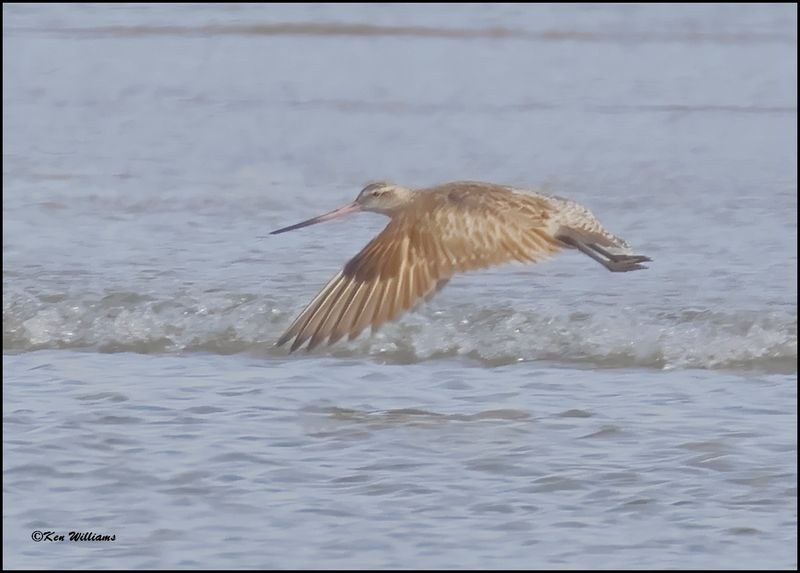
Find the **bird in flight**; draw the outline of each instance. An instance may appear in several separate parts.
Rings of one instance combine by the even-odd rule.
[[[278,347],[291,340],[290,353],[306,344],[309,351],[326,341],[331,345],[346,335],[351,341],[370,325],[374,331],[386,322],[394,320],[423,300],[428,300],[444,286],[454,274],[515,261],[538,262],[563,249],[576,249],[615,273],[648,268],[640,264],[652,259],[633,253],[626,242],[606,230],[586,207],[565,198],[494,184],[478,182],[454,182],[416,190],[385,182],[366,185],[353,202],[331,212],[272,232],[278,234],[363,211],[380,213],[390,218],[390,223],[337,273],[304,309],[277,342]]]

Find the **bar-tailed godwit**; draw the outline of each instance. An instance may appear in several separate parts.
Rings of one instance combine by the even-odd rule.
[[[376,212],[390,217],[390,223],[336,274],[305,308],[276,343],[280,346],[293,338],[290,353],[308,341],[307,349],[311,350],[327,339],[330,345],[347,335],[352,340],[368,326],[375,330],[388,321],[394,320],[421,300],[429,298],[443,287],[454,274],[515,261],[538,262],[565,248],[577,249],[614,273],[647,268],[640,263],[652,260],[645,256],[633,254],[626,242],[607,231],[586,207],[568,199],[494,184],[475,182],[455,182],[423,189],[413,190],[387,182],[367,184],[353,202],[331,212],[272,232],[277,234],[362,211]]]

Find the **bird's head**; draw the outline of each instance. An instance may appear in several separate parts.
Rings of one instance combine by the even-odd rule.
[[[391,183],[382,181],[368,184],[361,191],[355,201],[361,210],[390,215],[397,209],[402,207],[411,200],[413,192],[407,188]]]
[[[345,216],[360,211],[366,211],[379,213],[390,216],[412,200],[414,192],[409,189],[395,184],[385,182],[377,182],[366,185],[354,201],[333,211],[307,220],[300,223],[279,229],[269,234],[277,234]]]

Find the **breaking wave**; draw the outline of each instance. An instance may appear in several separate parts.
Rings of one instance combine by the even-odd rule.
[[[535,359],[608,368],[636,367],[661,369],[688,368],[746,370],[793,373],[797,370],[797,312],[779,312],[692,310],[673,312],[605,308],[591,313],[549,308],[518,310],[508,304],[482,302],[480,307],[473,304],[451,304],[425,307],[372,335],[362,334],[357,340],[315,350],[315,355],[367,358],[394,363],[409,363],[460,356],[490,367]],[[298,311],[296,304],[260,295],[217,291],[179,292],[172,299],[121,291],[64,295],[33,294],[24,290],[6,289],[3,306],[3,351],[16,353],[45,349],[79,349],[98,352],[250,354],[267,357],[286,357],[286,350],[272,345]]]

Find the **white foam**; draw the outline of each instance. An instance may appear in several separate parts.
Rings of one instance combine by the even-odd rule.
[[[513,363],[522,360],[540,360],[608,367],[743,369],[796,372],[797,348],[797,313],[697,310],[673,313],[602,307],[591,314],[553,308],[516,310],[509,305],[484,303],[481,309],[466,303],[438,311],[430,307],[404,317],[375,335],[363,334],[355,341],[317,350],[337,356],[369,357],[399,363],[411,363],[446,357],[467,357],[488,366]],[[120,292],[63,297],[39,297],[13,290],[5,293],[3,312],[3,346],[8,353],[53,348],[78,348],[103,352],[129,351],[147,353],[204,352],[227,354],[244,352],[272,356],[285,355],[286,349],[273,348],[274,342],[290,322],[295,310],[274,299],[239,293],[181,293],[167,300]]]

